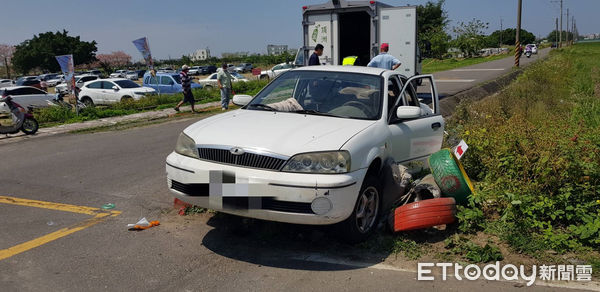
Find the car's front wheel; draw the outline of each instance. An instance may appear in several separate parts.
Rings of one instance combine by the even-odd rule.
[[[338,229],[339,235],[346,241],[350,243],[355,243],[363,241],[367,239],[377,227],[377,220],[380,214],[381,190],[378,178],[374,175],[368,174],[363,182],[360,192],[353,211],[349,218],[339,224]]]

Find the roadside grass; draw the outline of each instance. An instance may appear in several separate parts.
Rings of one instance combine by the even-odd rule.
[[[508,252],[529,256],[540,262],[551,261],[557,254],[562,262],[572,259],[598,267],[600,262],[598,250],[600,243],[600,43],[585,43],[552,52],[550,58],[527,68],[521,76],[501,93],[478,102],[461,104],[448,122],[449,140],[464,139],[470,147],[462,161],[475,186],[475,191],[468,206],[459,208],[457,234],[473,239],[475,233],[497,238],[509,247]],[[479,253],[494,255],[493,247],[487,248]],[[460,248],[459,253],[465,256],[472,250]],[[477,257],[466,257],[475,262]]]
[[[472,65],[502,59],[511,56],[510,51],[509,53],[494,55],[485,57],[465,58],[461,58],[441,59],[443,60],[427,58],[423,60],[422,64],[423,66],[422,74],[428,74],[436,72],[441,71],[449,70]]]
[[[107,106],[95,106],[82,109],[78,115],[73,109],[58,107],[51,107],[39,109],[35,112],[35,116],[41,127],[48,127],[63,124],[74,123],[110,117],[128,115],[147,111],[173,108],[184,96],[180,93],[175,94],[164,94],[160,96],[152,96],[135,101],[120,102],[116,104]],[[232,83],[234,92],[241,94],[255,95],[259,91],[268,83],[264,81],[252,80],[254,81]],[[193,92],[197,104],[201,104],[218,101],[220,100],[220,93],[218,89],[194,89]]]

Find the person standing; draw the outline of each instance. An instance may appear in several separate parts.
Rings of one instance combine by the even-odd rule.
[[[232,78],[228,70],[227,63],[222,63],[222,67],[217,74],[217,83],[220,90],[221,98],[222,112],[228,109],[230,97],[232,92]]]
[[[401,64],[399,60],[393,56],[388,53],[389,47],[389,43],[383,43],[380,48],[380,54],[376,56],[368,63],[367,67],[374,67],[386,69],[396,70]]]
[[[324,46],[321,44],[317,44],[315,47],[315,49],[312,55],[310,56],[308,64],[309,66],[316,65],[321,65],[319,58],[323,53]]]
[[[179,102],[175,108],[174,107],[175,111],[179,111],[179,107],[186,102],[190,103],[191,107],[193,113],[195,113],[194,105],[195,101],[191,88],[192,77],[188,75],[189,68],[186,64],[182,66],[182,70],[180,73],[180,77],[182,85],[183,93],[183,100]]]

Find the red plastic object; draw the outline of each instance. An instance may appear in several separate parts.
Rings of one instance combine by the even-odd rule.
[[[394,212],[394,218],[393,227],[395,232],[427,228],[444,224],[449,224],[455,221],[456,205],[454,198],[448,197],[450,198],[436,198],[408,204],[397,208]]]

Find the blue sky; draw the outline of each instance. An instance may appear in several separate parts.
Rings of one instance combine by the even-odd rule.
[[[213,55],[219,56],[223,52],[247,51],[265,53],[267,44],[287,44],[291,48],[297,48],[302,44],[301,25],[302,5],[322,3],[326,0],[254,0],[199,0],[191,1],[183,0],[173,1],[105,0],[101,1],[81,0],[43,0],[2,0],[2,28],[0,32],[0,43],[17,44],[41,32],[66,29],[73,35],[80,35],[84,41],[98,41],[98,53],[107,53],[121,49],[137,60],[142,59],[130,41],[143,36],[148,36],[153,56],[161,59],[170,57],[177,58],[201,48],[208,47]],[[449,28],[461,22],[476,18],[489,23],[489,32],[499,29],[501,17],[505,28],[516,26],[517,0],[446,0],[445,8],[451,21]],[[554,19],[559,16],[559,4],[549,0],[523,0],[522,27],[538,36],[545,36],[554,29]],[[600,33],[600,0],[564,0],[565,15],[567,7],[576,18],[580,34]],[[427,0],[383,0],[382,2],[393,5],[411,5],[424,4]],[[566,15],[563,20],[566,26]]]

